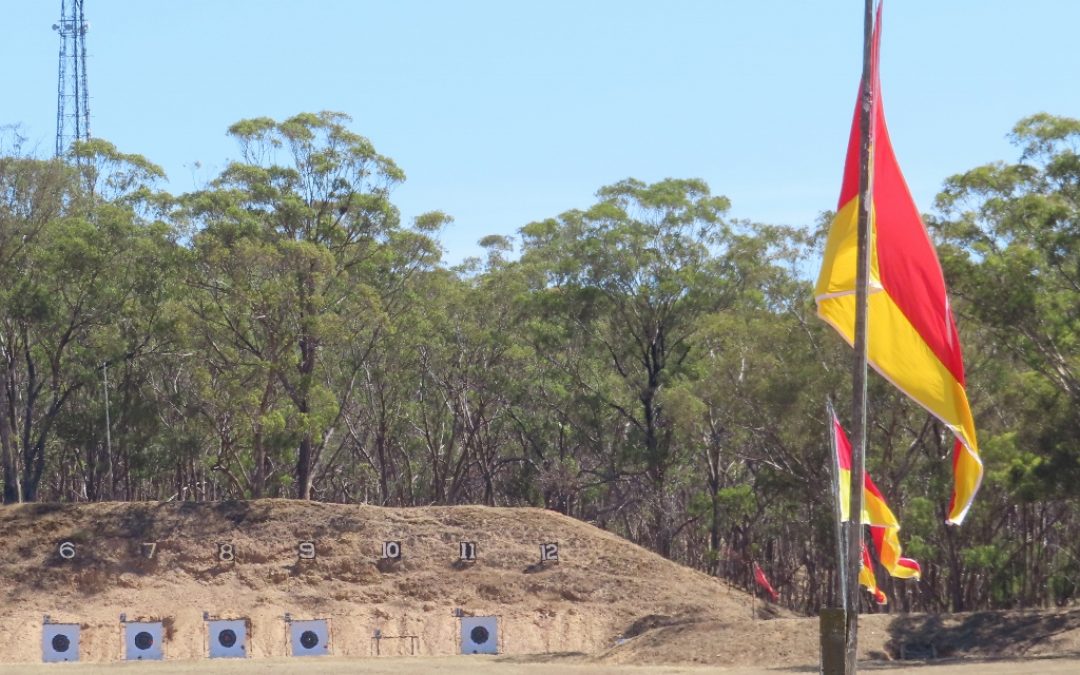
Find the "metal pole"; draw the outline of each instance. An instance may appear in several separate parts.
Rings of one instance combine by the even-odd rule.
[[[860,589],[857,583],[863,540],[861,524],[867,431],[867,332],[870,225],[873,186],[871,172],[873,88],[872,73],[872,50],[874,11],[874,0],[864,0],[864,33],[862,85],[860,111],[861,140],[860,145],[860,174],[857,253],[856,306],[854,350],[852,417],[852,457],[849,520],[847,524],[847,578],[849,582],[845,604],[847,627],[845,658],[845,668],[850,675],[857,672],[858,617]]]
[[[67,44],[66,23],[67,17],[66,0],[61,0],[61,14],[59,22],[53,26],[57,31],[61,40],[58,62],[58,82],[56,137],[55,157],[61,157],[66,150],[65,134],[66,118],[66,86],[67,78],[66,74],[67,60]]]
[[[87,55],[86,48],[86,34],[88,30],[88,24],[85,19],[83,7],[83,0],[76,0],[78,13],[76,31],[77,49],[79,62],[75,65],[78,74],[77,81],[77,96],[76,109],[82,120],[76,120],[77,139],[85,141],[90,140],[90,121],[88,87],[88,78],[86,68]]]

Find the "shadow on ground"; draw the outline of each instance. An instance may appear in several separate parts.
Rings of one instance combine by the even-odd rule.
[[[1080,609],[1051,614],[1015,612],[979,612],[970,614],[945,616],[925,615],[899,616],[890,623],[888,630],[890,637],[886,644],[889,659],[926,660],[959,657],[1014,658],[1027,656],[1040,647],[1046,646],[1057,636],[1080,628]]]

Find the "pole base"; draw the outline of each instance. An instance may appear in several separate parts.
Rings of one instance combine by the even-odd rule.
[[[850,675],[846,670],[846,650],[847,614],[844,608],[821,608],[819,617],[821,658],[821,672],[825,675]]]

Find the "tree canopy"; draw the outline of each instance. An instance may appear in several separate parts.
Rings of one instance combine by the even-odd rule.
[[[728,201],[699,179],[623,180],[599,188],[593,201],[481,241],[485,255],[452,267],[444,264],[436,236],[453,218],[437,211],[403,224],[392,194],[406,174],[337,112],[242,120],[229,128],[238,156],[203,189],[176,196],[161,189],[162,169],[101,139],[76,145],[63,159],[38,159],[7,143],[0,159],[0,469],[4,500],[205,500],[278,496],[402,506],[469,503],[547,507],[598,524],[665,555],[749,587],[753,562],[763,565],[788,606],[810,613],[833,598],[832,536],[825,401],[850,395],[850,350],[814,315],[809,277],[820,260],[821,232],[734,219]],[[868,467],[901,521],[905,552],[923,563],[923,580],[883,584],[895,608],[930,610],[1025,606],[1074,601],[1080,570],[1077,500],[1080,477],[1080,121],[1040,114],[1021,120],[1012,132],[1020,156],[947,178],[929,223],[937,241],[964,343],[968,384],[988,473],[963,529],[943,526],[949,487],[949,432],[883,380],[872,376]]]

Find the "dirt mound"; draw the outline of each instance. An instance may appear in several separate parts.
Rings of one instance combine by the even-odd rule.
[[[287,655],[286,612],[296,619],[329,618],[333,653],[340,656],[447,655],[458,653],[459,616],[498,616],[500,659],[586,664],[704,664],[729,667],[813,668],[819,654],[817,618],[801,618],[761,603],[711,577],[677,565],[605,531],[546,510],[473,507],[388,508],[261,499],[252,502],[194,503],[29,504],[0,508],[0,662],[40,662],[42,620],[80,624],[82,661],[112,661],[123,657],[120,617],[163,621],[166,659],[202,659],[208,650],[204,614],[216,619],[249,619],[251,656],[270,657]],[[860,657],[873,660],[1030,657],[1080,654],[1080,609],[1035,612],[986,612],[946,616],[863,615],[860,620]],[[540,545],[558,542],[560,562],[540,564]],[[401,561],[380,560],[385,541],[401,542]],[[465,565],[459,560],[461,541],[475,542],[477,562]],[[301,560],[300,542],[313,542],[315,560]]]
[[[296,619],[330,618],[332,650],[336,655],[451,654],[458,652],[458,614],[498,617],[500,651],[509,654],[554,653],[600,654],[619,641],[653,640],[687,625],[709,626],[744,637],[766,622],[751,620],[751,597],[708,576],[677,565],[605,531],[546,510],[473,507],[388,508],[274,500],[201,504],[116,503],[73,505],[17,505],[0,510],[0,596],[5,610],[0,618],[0,662],[39,662],[42,618],[82,624],[82,661],[108,661],[123,657],[119,617],[164,621],[166,659],[202,658],[206,653],[205,617],[250,619],[252,657],[286,655],[285,613]],[[540,544],[558,542],[560,562],[540,564]],[[380,560],[384,541],[400,541],[402,559],[396,562]],[[478,561],[462,565],[458,544],[462,541],[475,541]],[[316,560],[300,560],[298,544],[313,541]],[[372,638],[377,629],[383,637],[377,645]]]

